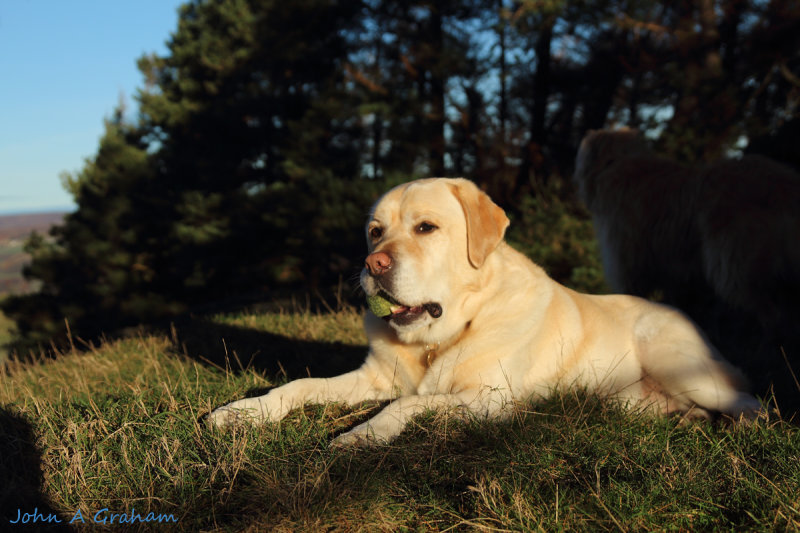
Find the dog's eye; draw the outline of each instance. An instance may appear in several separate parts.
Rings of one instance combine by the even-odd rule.
[[[376,227],[372,227],[369,231],[369,235],[372,240],[377,240],[381,238],[383,234],[383,229],[378,226],[374,226]]]
[[[416,228],[416,233],[421,234],[429,233],[437,229],[437,226],[427,222],[421,222]]]

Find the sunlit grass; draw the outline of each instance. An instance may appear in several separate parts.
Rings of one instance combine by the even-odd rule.
[[[2,489],[4,518],[22,508],[47,505],[66,522],[80,509],[86,520],[79,528],[92,530],[91,516],[100,511],[171,514],[178,522],[158,523],[157,530],[395,531],[400,530],[579,530],[797,530],[800,524],[800,438],[796,427],[777,421],[752,427],[693,423],[626,412],[585,395],[566,393],[541,404],[520,404],[510,419],[502,421],[457,420],[435,412],[420,417],[393,443],[371,449],[339,450],[327,447],[332,437],[375,413],[382,405],[368,402],[354,409],[336,405],[308,406],[279,423],[211,432],[202,418],[212,408],[271,384],[276,377],[255,369],[230,371],[185,355],[169,333],[135,337],[36,364],[9,364],[0,385],[3,421],[15,426],[0,450],[0,459],[6,479],[18,480]],[[306,312],[245,313],[212,317],[215,324],[295,339],[317,348],[335,344],[362,345],[359,312],[346,310],[323,315]],[[126,530],[154,530],[154,523],[127,524]]]

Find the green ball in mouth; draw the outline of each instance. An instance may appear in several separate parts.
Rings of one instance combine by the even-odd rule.
[[[391,309],[394,304],[389,300],[384,297],[380,292],[367,298],[367,303],[371,311],[378,317],[383,317],[393,314]]]

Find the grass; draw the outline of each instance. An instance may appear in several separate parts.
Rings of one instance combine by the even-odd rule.
[[[154,517],[152,522],[126,523],[126,530],[231,531],[355,531],[460,530],[501,531],[800,530],[800,436],[796,427],[779,421],[753,426],[694,423],[623,412],[604,402],[575,393],[561,394],[545,402],[520,405],[508,421],[455,420],[437,412],[423,415],[392,444],[364,450],[329,449],[330,438],[374,414],[382,405],[367,403],[351,410],[337,405],[308,406],[281,422],[223,432],[207,430],[201,419],[211,408],[293,377],[334,373],[359,364],[366,350],[358,312],[346,309],[334,313],[264,312],[216,316],[176,325],[168,334],[146,334],[34,364],[9,363],[0,385],[0,470],[1,524],[17,518],[17,510],[60,518],[64,527],[80,510],[85,522],[77,520],[69,527],[95,531],[94,514],[108,523],[113,513]],[[157,515],[174,517],[175,522],[156,522]]]

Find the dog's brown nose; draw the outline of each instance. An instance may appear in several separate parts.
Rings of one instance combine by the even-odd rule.
[[[393,263],[391,258],[386,252],[375,252],[369,255],[368,255],[365,261],[367,269],[368,269],[371,275],[376,276],[383,274],[391,268]]]

